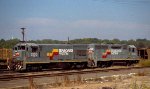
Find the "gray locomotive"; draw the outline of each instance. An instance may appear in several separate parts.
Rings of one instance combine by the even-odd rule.
[[[77,68],[96,67],[108,67],[114,64],[118,63],[122,63],[128,65],[130,65],[138,62],[137,50],[135,46],[134,45],[114,44],[39,44],[23,42],[19,42],[21,43],[16,44],[13,49],[13,65],[14,63],[13,69],[16,70],[38,70],[52,68],[59,68],[68,69]]]

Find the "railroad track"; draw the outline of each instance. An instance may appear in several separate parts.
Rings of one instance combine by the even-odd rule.
[[[113,71],[126,70],[133,69],[137,69],[148,68],[146,67],[124,67],[120,68],[100,68],[92,69],[78,70],[66,71],[68,70],[63,71],[65,70],[61,71],[51,71],[37,72],[33,72],[29,73],[31,72],[27,73],[16,73],[2,74],[0,76],[0,81],[4,81],[16,79],[26,79],[31,77],[34,78],[47,77],[62,76],[67,75],[82,74],[93,73],[104,72]]]

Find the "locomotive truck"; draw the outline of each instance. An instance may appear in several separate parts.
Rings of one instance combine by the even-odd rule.
[[[38,44],[25,42],[21,42],[17,44],[16,44],[13,49],[13,61],[14,65],[12,68],[15,70],[39,70],[53,68],[57,68],[70,69],[77,68],[96,67],[108,67],[112,65],[117,63],[121,63],[126,65],[130,65],[138,62],[137,50],[135,46],[134,45],[118,44]]]

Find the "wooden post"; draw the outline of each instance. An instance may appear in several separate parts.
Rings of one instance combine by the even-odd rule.
[[[33,81],[33,77],[31,77],[33,76],[29,77],[29,89],[37,89]]]

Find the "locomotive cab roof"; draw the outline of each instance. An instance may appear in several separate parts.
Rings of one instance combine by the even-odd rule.
[[[28,50],[29,48],[36,49],[34,48],[38,49],[39,47],[39,45],[34,43],[31,43],[21,42],[17,44],[16,44],[13,49],[14,50]]]
[[[137,48],[133,45],[129,45],[130,48]]]
[[[32,43],[20,43],[16,44],[16,46],[38,46],[38,44]]]

